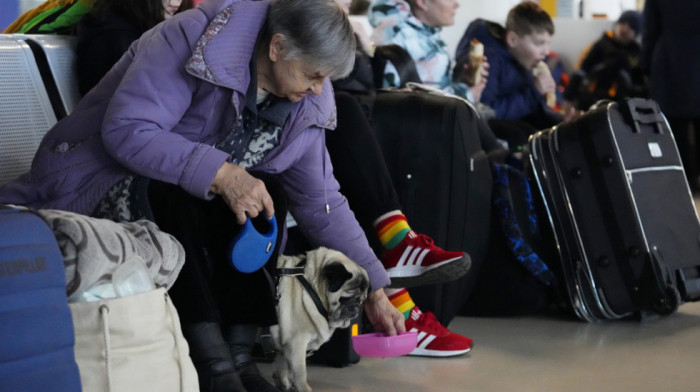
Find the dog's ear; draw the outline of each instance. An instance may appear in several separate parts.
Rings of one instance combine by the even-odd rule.
[[[343,264],[339,262],[332,262],[327,264],[323,268],[323,275],[328,283],[328,288],[329,292],[335,292],[339,290],[343,285],[346,281],[352,278],[352,274],[349,272],[347,270]]]

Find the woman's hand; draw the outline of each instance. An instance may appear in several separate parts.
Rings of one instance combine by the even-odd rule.
[[[383,332],[389,336],[393,336],[401,332],[405,332],[404,316],[391,304],[383,289],[372,291],[364,304],[364,311],[374,328],[375,332]]]
[[[239,224],[244,224],[246,220],[246,214],[251,218],[257,217],[259,213],[264,211],[265,215],[269,220],[274,214],[274,208],[272,199],[262,181],[252,176],[239,166],[229,163],[224,163],[224,165],[218,170],[210,189],[214,193],[221,196],[235,214]]]

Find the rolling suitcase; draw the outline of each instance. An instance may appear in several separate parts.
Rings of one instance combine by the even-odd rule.
[[[488,157],[482,146],[477,127],[477,111],[460,99],[420,91],[416,92],[380,92],[374,100],[370,121],[381,147],[404,213],[415,231],[430,236],[436,244],[446,250],[468,252],[472,261],[471,270],[464,276],[451,282],[414,287],[410,289],[413,300],[421,309],[432,311],[445,326],[458,314],[474,287],[478,273],[486,258],[489,230],[492,180]]]
[[[559,252],[559,275],[563,281],[569,304],[578,317],[590,322],[653,314],[671,314],[684,301],[693,301],[700,298],[700,224],[671,130],[656,103],[650,100],[634,98],[621,103],[600,102],[577,120],[535,133],[529,140],[530,160],[534,179],[541,193]]]
[[[74,330],[66,295],[66,281],[63,258],[51,229],[39,215],[32,211],[0,206],[0,392],[37,391],[75,392],[81,390],[80,376],[74,353]]]

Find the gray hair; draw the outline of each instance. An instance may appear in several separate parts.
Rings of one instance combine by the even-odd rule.
[[[284,55],[285,60],[301,60],[313,66],[319,71],[327,73],[330,79],[338,79],[347,76],[352,70],[354,65],[356,44],[353,29],[343,9],[331,0],[272,0],[269,10],[266,37],[267,44],[275,33],[285,36]]]

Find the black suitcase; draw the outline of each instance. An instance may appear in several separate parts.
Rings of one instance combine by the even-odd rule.
[[[670,128],[655,102],[636,98],[620,103],[600,102],[577,120],[535,133],[529,140],[530,157],[534,178],[543,198],[559,252],[559,274],[564,282],[565,296],[576,315],[586,321],[598,321],[653,314],[671,314],[684,301],[694,301],[700,297],[700,226],[693,200]]]
[[[492,180],[488,157],[482,147],[477,127],[477,113],[470,105],[459,99],[425,92],[379,92],[374,100],[370,121],[381,147],[404,213],[414,231],[431,236],[439,247],[453,251],[466,251],[472,259],[472,268],[466,275],[452,282],[410,288],[412,299],[421,309],[433,312],[441,323],[447,325],[460,310],[474,287],[477,275],[486,258],[490,221],[490,207]]]

